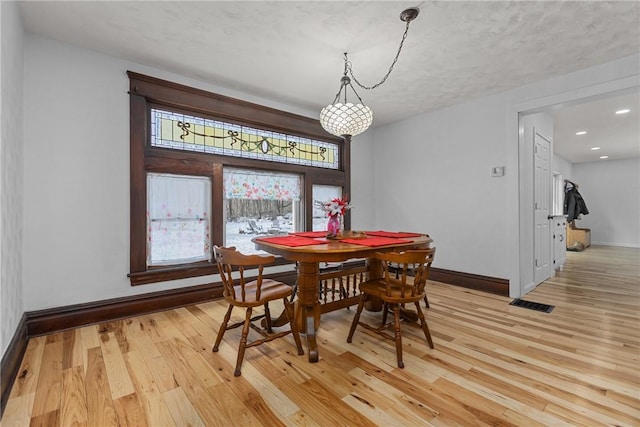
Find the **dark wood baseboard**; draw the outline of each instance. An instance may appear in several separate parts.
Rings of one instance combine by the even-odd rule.
[[[131,296],[36,311],[26,313],[26,320],[28,337],[32,337],[91,324],[115,320],[204,302],[222,298],[223,290],[221,282],[207,284]],[[295,282],[295,271],[267,275],[268,277],[291,284]]]
[[[197,303],[222,297],[222,285],[208,284],[156,292],[128,297],[124,297],[29,312],[26,313],[28,338],[87,325],[149,313]]]
[[[28,339],[26,320],[26,314],[23,314],[15,333],[4,354],[0,363],[0,387],[1,391],[0,400],[0,418],[2,417],[11,391],[12,386],[15,380],[27,347]]]
[[[449,270],[432,267],[429,276],[429,280],[431,280],[462,287],[496,294],[505,296],[509,296],[509,280],[505,279],[491,277]]]

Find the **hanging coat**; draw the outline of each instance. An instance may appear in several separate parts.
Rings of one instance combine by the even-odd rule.
[[[580,214],[585,215],[589,213],[589,212],[585,203],[575,184],[568,182],[565,187],[564,210],[564,214],[567,215],[567,221],[570,222],[578,218]]]

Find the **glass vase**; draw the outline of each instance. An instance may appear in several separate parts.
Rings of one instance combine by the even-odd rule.
[[[341,228],[341,224],[340,215],[333,215],[335,216],[330,216],[327,225],[327,236],[330,237],[334,237],[338,236],[339,233],[340,235]]]

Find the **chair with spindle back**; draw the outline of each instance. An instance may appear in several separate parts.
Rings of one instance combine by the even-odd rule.
[[[234,247],[226,248],[215,246],[213,251],[219,270],[224,289],[224,299],[228,302],[229,306],[219,331],[213,349],[214,353],[218,351],[221,340],[227,330],[243,326],[234,375],[240,376],[245,349],[265,343],[292,333],[299,356],[304,354],[294,316],[293,307],[289,300],[292,291],[290,285],[270,279],[263,278],[263,270],[265,265],[272,264],[275,260],[274,255],[246,255],[239,252]],[[284,312],[287,317],[290,328],[286,331],[274,333],[272,328],[269,307],[269,302],[282,298],[284,305]],[[245,320],[229,325],[232,309],[237,306],[246,308]],[[264,337],[248,343],[248,335],[250,327],[256,330]],[[249,280],[245,278],[245,270],[253,270],[257,268],[258,276]],[[265,318],[266,332],[252,323],[261,318]],[[264,306],[264,314],[252,317],[253,307]]]
[[[435,248],[420,250],[409,250],[399,253],[376,253],[374,257],[382,261],[383,277],[370,280],[360,283],[359,287],[361,294],[357,309],[346,342],[351,343],[356,327],[359,325],[395,342],[398,368],[404,368],[404,363],[402,357],[402,343],[400,321],[400,308],[406,303],[414,303],[420,324],[430,348],[434,348],[433,343],[425,317],[419,302],[425,298],[425,286],[435,254]],[[360,321],[360,317],[367,295],[379,298],[383,303],[382,325],[377,328]],[[389,335],[385,330],[391,325],[387,323],[387,314],[391,308],[394,315],[394,336]],[[407,280],[410,276],[409,272],[415,274],[412,282]],[[399,269],[397,277],[393,271],[394,266]]]

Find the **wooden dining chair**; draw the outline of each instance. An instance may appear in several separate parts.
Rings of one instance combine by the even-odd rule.
[[[430,348],[434,348],[433,343],[425,317],[419,302],[425,298],[425,286],[435,254],[435,248],[422,250],[409,250],[399,253],[376,253],[374,257],[381,261],[383,270],[383,276],[379,278],[370,280],[360,283],[359,288],[361,292],[357,310],[351,325],[347,341],[351,343],[356,327],[359,325],[395,342],[398,368],[403,368],[401,328],[400,323],[400,310],[405,304],[414,303],[418,318],[428,344]],[[383,303],[382,323],[378,328],[360,321],[360,316],[364,306],[367,295],[379,298]],[[394,316],[393,326],[394,330],[394,337],[385,331],[392,324],[387,324],[387,313],[391,310]],[[397,279],[392,266],[399,269]],[[410,273],[415,275],[412,281],[407,279],[411,277]]]
[[[395,278],[399,280],[400,273],[402,270],[402,266],[396,265],[395,263],[391,263],[390,264],[393,268],[394,273],[395,271]],[[430,305],[427,294],[425,289],[425,294],[423,299],[425,303],[426,308],[430,308]],[[410,268],[411,270],[415,267],[411,266]]]
[[[214,246],[214,258],[217,263],[224,288],[224,298],[229,305],[212,350],[217,353],[221,341],[226,331],[232,329],[243,326],[234,375],[240,376],[245,349],[255,346],[292,334],[298,351],[298,355],[304,354],[294,316],[293,305],[288,301],[292,291],[290,285],[270,279],[263,278],[263,270],[265,265],[271,264],[276,260],[274,255],[246,255],[239,252],[234,247],[226,248]],[[282,298],[284,305],[284,312],[289,324],[289,330],[275,333],[272,328],[269,302]],[[237,306],[246,308],[245,320],[229,325],[232,309]],[[261,334],[262,338],[248,342],[248,334],[251,327]],[[258,276],[249,280],[245,276],[245,271],[257,269]],[[253,307],[264,306],[264,313],[253,317],[252,313]],[[252,322],[265,318],[266,332]]]

